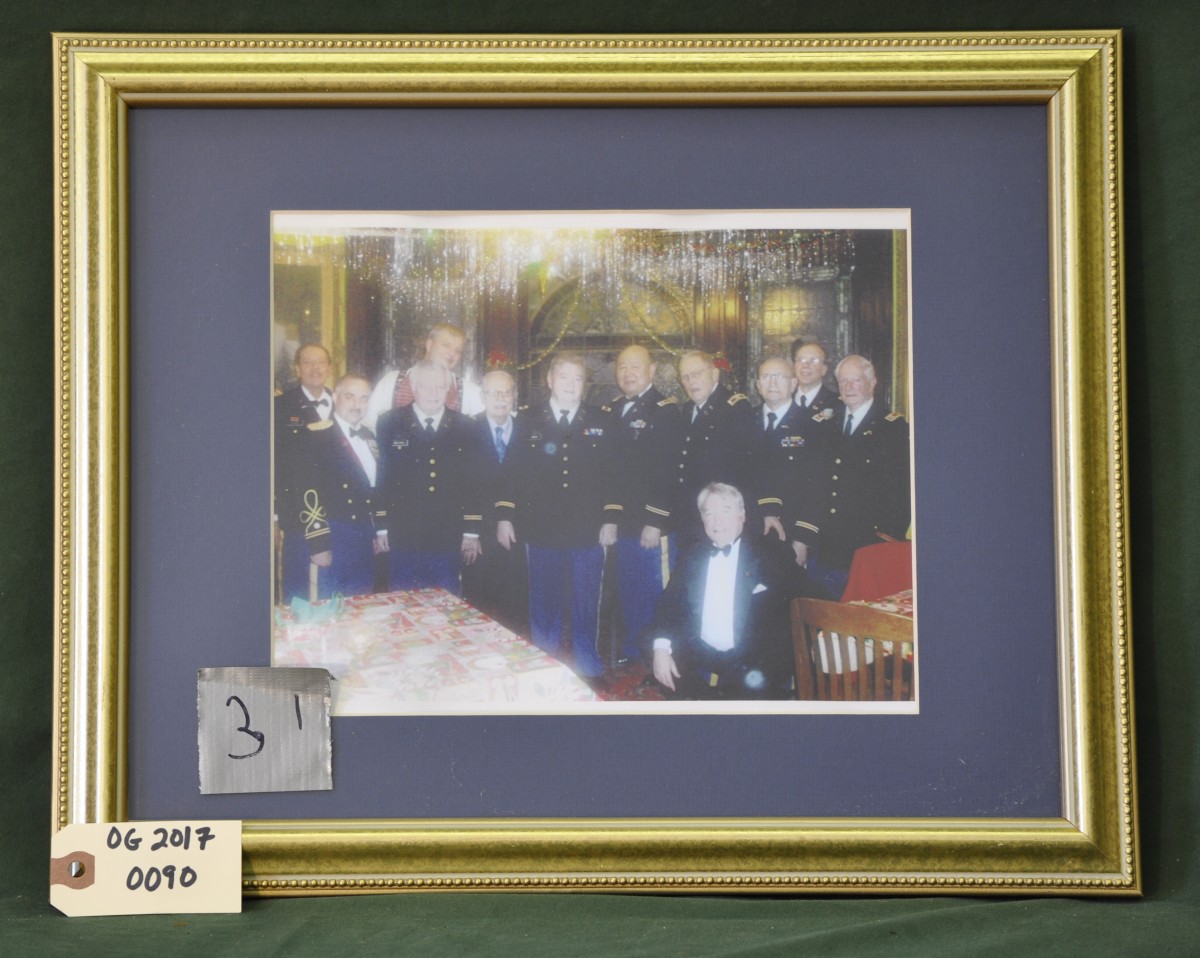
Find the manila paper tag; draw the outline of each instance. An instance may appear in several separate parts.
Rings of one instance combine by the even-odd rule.
[[[68,917],[188,913],[238,913],[242,910],[241,881],[241,821],[159,821],[71,824],[54,834],[51,845],[50,904]]]

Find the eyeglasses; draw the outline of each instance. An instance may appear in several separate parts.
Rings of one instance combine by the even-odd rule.
[[[795,360],[793,364],[809,366],[818,365],[824,363],[823,359],[815,357],[802,357]]]
[[[770,374],[760,375],[759,380],[760,382],[771,383],[777,383],[789,380],[794,377],[788,374],[772,373]]]

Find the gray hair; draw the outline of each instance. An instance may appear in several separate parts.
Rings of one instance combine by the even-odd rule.
[[[702,511],[707,498],[714,496],[734,502],[744,512],[745,507],[743,495],[737,488],[729,484],[717,482],[711,482],[702,489],[698,496],[697,501],[698,508]]]
[[[835,368],[835,378],[839,376],[841,370],[844,365],[852,360],[856,362],[862,370],[864,375],[874,382],[877,381],[877,376],[872,362],[863,356],[855,354],[852,354],[845,357],[839,362]]]

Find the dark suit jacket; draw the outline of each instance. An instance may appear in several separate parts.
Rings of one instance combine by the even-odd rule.
[[[718,673],[721,686],[731,683],[734,698],[791,698],[794,663],[790,626],[790,599],[812,593],[807,581],[790,556],[790,549],[773,539],[743,535],[739,552],[734,601],[734,648],[729,652],[717,652],[700,638],[709,557],[709,543],[697,544],[682,554],[659,604],[649,637],[671,639],[673,659],[686,680],[694,682],[698,672]],[[760,687],[744,682],[755,671],[764,678]]]

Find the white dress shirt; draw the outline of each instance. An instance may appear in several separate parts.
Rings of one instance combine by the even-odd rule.
[[[441,407],[436,414],[431,414],[423,411],[414,404],[409,408],[411,408],[422,430],[426,429],[427,424],[426,419],[432,419],[432,427],[435,432],[439,429],[445,411],[445,407]]]
[[[567,414],[568,424],[573,424],[581,404],[577,403],[573,406],[560,405],[551,399],[550,405],[555,421],[560,423],[563,412]]]
[[[782,420],[788,413],[793,404],[790,398],[776,409],[772,409],[764,402],[761,408],[761,424],[765,432],[770,425],[768,418],[769,413],[775,413],[775,421],[774,426],[777,427]]]
[[[354,428],[339,416],[334,415],[334,420],[336,424],[342,431],[363,468],[368,478],[371,488],[375,487],[377,472],[377,462],[366,441],[363,437],[353,437],[350,431]]]
[[[740,537],[731,544],[729,555],[718,553],[708,559],[703,606],[701,612],[700,639],[717,651],[727,651],[732,649],[735,643],[734,626],[734,613],[736,578],[741,539]],[[657,636],[652,643],[654,650],[672,651],[671,639]]]
[[[328,420],[332,414],[333,410],[333,400],[332,395],[327,389],[315,397],[301,384],[302,394],[306,397],[315,410],[316,410],[322,421]]]
[[[701,620],[701,639],[717,651],[728,651],[734,647],[734,598],[740,539],[733,541],[728,557],[720,552],[709,558]]]
[[[822,388],[820,383],[808,392],[797,391],[795,398],[798,404],[801,399],[805,400],[804,404],[804,408],[811,408]]]
[[[857,433],[864,419],[865,419],[873,404],[873,399],[865,401],[857,410],[851,412],[847,406],[846,413],[846,417],[853,415],[853,422],[851,434]],[[844,433],[846,420],[844,417],[842,427]]]

